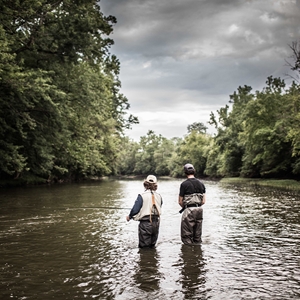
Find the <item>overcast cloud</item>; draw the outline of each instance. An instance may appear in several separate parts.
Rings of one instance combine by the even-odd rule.
[[[119,58],[121,65],[120,79],[122,84],[121,91],[128,99],[131,106],[129,112],[139,118],[140,124],[134,125],[132,130],[125,132],[129,137],[137,141],[150,130],[167,138],[182,137],[187,133],[187,126],[195,122],[202,122],[209,128],[208,132],[214,132],[208,123],[209,115],[229,103],[229,97],[239,86],[250,85],[254,90],[262,90],[268,76],[280,77],[289,83],[290,79],[285,75],[291,72],[285,62],[292,54],[289,45],[300,40],[300,0],[156,0],[101,0],[100,5],[104,15],[113,15],[118,19],[111,38],[116,42],[110,51]]]

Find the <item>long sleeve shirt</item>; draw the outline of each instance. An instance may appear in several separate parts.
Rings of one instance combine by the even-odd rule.
[[[140,210],[143,204],[143,200],[141,195],[139,193],[138,196],[129,214],[129,218],[132,219],[134,215],[136,215]]]
[[[139,193],[138,196],[129,214],[129,218],[132,219],[133,217],[133,216],[137,215],[140,211],[143,205],[143,199],[141,195]],[[161,200],[161,206],[163,203],[162,198]]]

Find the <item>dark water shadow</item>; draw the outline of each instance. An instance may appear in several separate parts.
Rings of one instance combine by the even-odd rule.
[[[203,257],[203,253],[201,245],[182,245],[181,249],[180,260],[182,264],[181,275],[180,281],[182,286],[182,292],[184,296],[184,299],[207,299],[206,288],[206,271],[205,267],[206,263]]]
[[[159,259],[158,254],[156,248],[141,248],[138,253],[139,255],[138,268],[136,273],[134,277],[136,284],[142,291],[149,292],[158,291],[160,287],[159,286],[160,284],[161,274],[159,271]]]

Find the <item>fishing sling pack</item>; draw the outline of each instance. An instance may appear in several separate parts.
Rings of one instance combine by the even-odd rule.
[[[154,207],[154,212],[158,212],[157,213],[159,217],[159,210],[158,210],[155,202],[155,198],[153,193],[151,190],[152,200],[152,206],[150,214],[150,221],[152,224],[152,215],[153,209]],[[153,215],[155,215],[154,213]]]

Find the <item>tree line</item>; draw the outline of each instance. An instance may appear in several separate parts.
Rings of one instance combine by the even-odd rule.
[[[287,89],[284,79],[269,77],[266,82],[266,86],[260,91],[253,92],[250,86],[239,87],[230,97],[229,104],[219,109],[216,114],[211,113],[209,123],[215,126],[217,133],[213,135],[207,134],[205,125],[201,123],[194,123],[188,126],[188,133],[182,138],[176,138],[169,140],[159,135],[150,130],[138,143],[125,139],[123,149],[120,155],[119,171],[122,175],[152,173],[163,176],[168,175],[176,177],[182,176],[183,165],[188,162],[194,164],[198,176],[221,177],[278,178],[300,178],[300,85],[294,82]]]
[[[129,106],[128,99],[120,93],[121,84],[118,77],[120,68],[118,58],[108,52],[113,42],[109,37],[117,20],[112,16],[104,16],[97,1],[87,0],[83,1],[79,0],[37,0],[21,1],[3,0],[0,4],[0,151],[0,179],[32,177],[45,179],[51,181],[63,178],[74,179],[90,176],[99,176],[114,173],[116,168],[115,162],[123,129],[139,121],[133,116],[125,116]]]
[[[210,116],[210,124],[215,126],[217,134],[207,135],[205,125],[197,122],[187,126],[187,134],[181,138],[168,139],[150,130],[137,143],[124,136],[124,130],[138,123],[138,118],[127,113],[130,106],[128,99],[120,92],[121,84],[119,79],[120,63],[116,56],[109,53],[113,40],[109,37],[117,20],[112,16],[104,16],[97,1],[63,0],[56,1],[42,0],[16,1],[4,0],[0,4],[0,172],[0,180],[16,179],[49,181],[74,180],[93,176],[118,175],[142,175],[151,173],[160,176],[182,176],[182,166],[187,162],[193,163],[199,176],[221,177],[228,176],[290,178],[298,178],[300,173],[300,86],[294,81],[288,88],[283,79],[268,77],[264,89],[255,92],[248,86],[239,87],[229,98],[229,103]],[[298,75],[300,68],[300,47],[295,41],[291,46],[294,64],[290,66]]]
[[[286,61],[296,75],[293,81],[289,86],[280,78],[268,77],[262,90],[253,92],[250,86],[241,86],[229,96],[229,103],[219,109],[215,114],[211,113],[209,123],[215,127],[217,134],[211,135],[206,133],[207,127],[201,123],[195,123],[188,125],[186,135],[182,138],[174,138],[169,140],[159,135],[150,130],[146,136],[140,138],[140,142],[135,142],[125,139],[122,151],[119,156],[120,161],[118,171],[122,174],[139,174],[152,173],[157,175],[179,177],[183,175],[182,166],[188,162],[194,164],[198,176],[206,176],[218,178],[225,177],[272,178],[281,178],[300,179],[300,87],[299,83],[300,61],[300,47],[298,42],[293,42],[290,46],[292,54],[290,58],[292,62]]]

